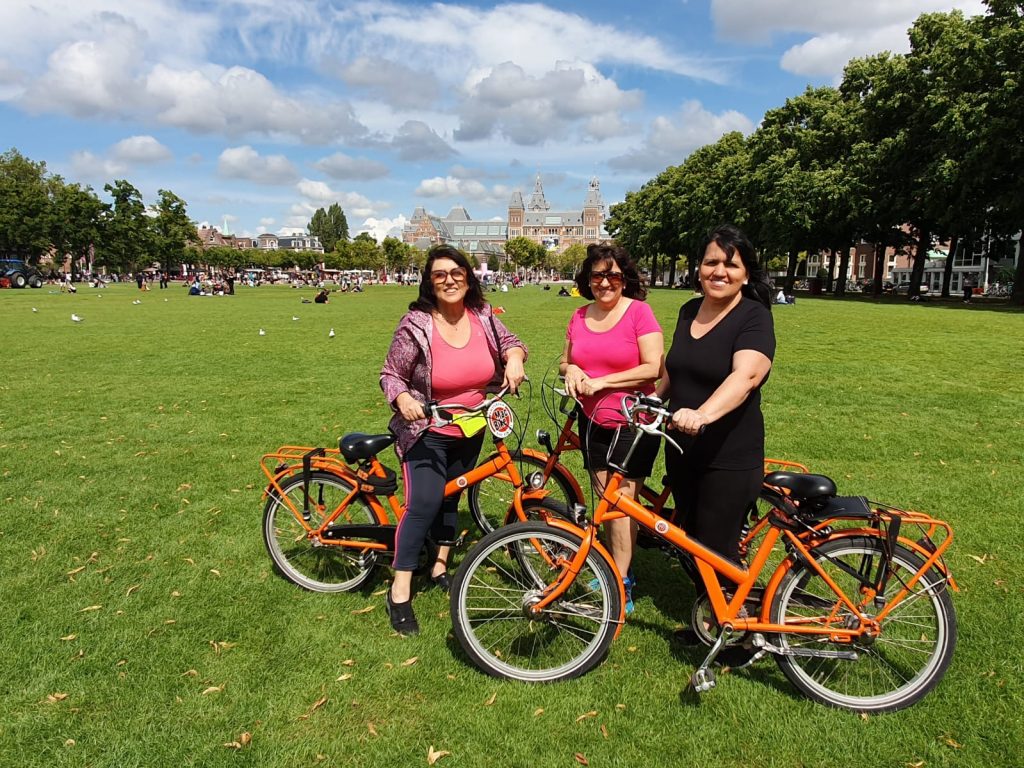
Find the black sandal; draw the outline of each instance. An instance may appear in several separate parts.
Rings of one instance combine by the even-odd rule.
[[[438,574],[429,576],[430,582],[447,594],[450,592],[451,583],[446,569]],[[447,569],[447,562],[439,558],[435,560],[435,564],[443,564]]]
[[[412,636],[419,634],[419,626],[411,605],[411,599],[401,603],[396,603],[392,601],[391,593],[389,588],[386,599],[386,611],[389,617],[393,629],[402,635]]]

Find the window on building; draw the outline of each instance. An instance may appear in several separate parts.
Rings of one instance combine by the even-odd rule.
[[[969,253],[967,247],[958,247],[953,262],[953,267],[981,267],[984,251],[984,243],[980,241],[973,244],[973,247]]]

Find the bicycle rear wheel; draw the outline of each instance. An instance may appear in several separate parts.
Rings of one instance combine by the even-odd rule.
[[[466,556],[456,574],[451,591],[451,608],[455,637],[474,664],[491,676],[530,682],[552,682],[581,676],[603,660],[614,638],[622,610],[618,583],[611,566],[597,550],[592,550],[567,592],[535,617],[526,609],[541,599],[544,585],[553,583],[583,543],[578,535],[539,523],[515,523],[488,534]],[[539,574],[545,575],[543,586],[538,582]]]
[[[467,494],[468,506],[475,522],[482,533],[486,534],[502,526],[506,519],[516,488],[512,485],[511,478],[506,471],[487,478],[469,487]],[[543,487],[549,492],[549,498],[564,505],[567,510],[572,508],[572,505],[583,501],[576,492],[572,485],[559,471],[559,464],[555,469]],[[513,457],[524,480],[531,474],[538,471],[543,472],[546,465],[544,460],[528,454],[515,453]]]
[[[263,535],[268,553],[283,576],[296,585],[317,592],[355,591],[369,579],[376,561],[376,553],[372,550],[328,544],[316,544],[307,537],[307,530],[295,516],[285,499],[301,512],[304,507],[304,485],[302,475],[296,475],[280,483],[281,493],[271,488],[264,512]],[[309,526],[316,528],[352,493],[353,485],[346,479],[328,472],[313,471],[309,483]],[[374,524],[378,522],[372,510],[362,497],[357,495],[348,503],[335,522],[341,524]]]
[[[864,637],[849,643],[832,643],[826,635],[774,634],[774,643],[784,650],[776,659],[785,676],[805,695],[827,705],[859,712],[891,712],[911,706],[929,692],[942,678],[952,658],[957,636],[955,613],[944,575],[935,567],[924,574],[911,591],[882,619],[881,632],[875,639]],[[859,621],[824,580],[809,564],[797,563],[784,578],[773,599],[771,615],[773,623],[843,628],[857,626]],[[866,573],[872,579],[884,557],[885,541],[868,536],[850,536],[826,543],[812,551],[816,562],[853,602],[860,601],[858,609],[869,617],[878,613],[886,602],[863,599],[860,582],[853,574]],[[905,547],[895,545],[885,597],[892,599],[919,570],[925,561]],[[856,653],[855,658],[841,656]]]

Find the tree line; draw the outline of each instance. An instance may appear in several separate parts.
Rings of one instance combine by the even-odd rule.
[[[102,201],[91,187],[65,181],[61,176],[47,172],[45,163],[30,160],[13,148],[0,155],[0,254],[37,264],[44,255],[55,255],[55,268],[60,268],[65,256],[72,257],[72,269],[77,273],[80,263],[88,263],[120,273],[133,272],[159,262],[164,268],[181,263],[188,244],[199,241],[194,224],[188,219],[186,202],[169,190],[159,190],[157,202],[147,208],[138,189],[126,180],[116,180],[103,186],[112,201]]]
[[[951,241],[942,294],[948,295],[955,252],[962,248],[968,253],[983,239],[993,257],[1012,256],[1013,240],[1024,224],[1024,3],[1019,0],[986,0],[986,14],[968,19],[960,12],[922,14],[909,30],[910,53],[886,53],[850,60],[838,87],[811,88],[767,113],[750,137],[732,132],[690,154],[680,165],[669,167],[611,209],[606,227],[617,241],[650,262],[653,275],[667,265],[674,283],[677,259],[694,269],[702,237],[715,225],[731,220],[745,229],[758,244],[766,261],[775,260],[786,268],[786,290],[792,289],[800,252],[829,252],[840,260],[838,277],[833,285],[829,268],[827,290],[843,294],[850,248],[860,241],[875,245],[874,293],[880,293],[885,247],[916,245],[910,289],[914,296],[923,278],[926,256],[935,239]],[[1024,305],[1024,256],[1016,264],[1012,302]]]

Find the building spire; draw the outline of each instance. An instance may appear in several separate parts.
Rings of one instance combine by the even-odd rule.
[[[530,211],[550,210],[550,204],[546,201],[539,171],[536,176],[534,191],[527,207]]]

